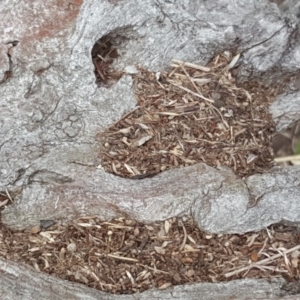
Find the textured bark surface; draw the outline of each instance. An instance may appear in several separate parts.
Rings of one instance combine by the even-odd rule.
[[[44,219],[66,222],[80,215],[96,215],[105,220],[121,215],[127,215],[140,221],[151,222],[185,214],[192,214],[201,229],[212,232],[242,232],[260,229],[277,221],[299,222],[300,180],[300,168],[275,169],[265,174],[252,176],[246,180],[238,179],[230,169],[215,169],[202,164],[166,172],[149,179],[138,181],[120,178],[106,173],[97,167],[100,163],[98,156],[97,134],[135,106],[131,77],[124,75],[112,88],[96,87],[91,52],[96,41],[105,35],[109,35],[118,45],[119,58],[113,63],[116,69],[121,70],[127,66],[139,64],[154,71],[160,71],[168,66],[172,58],[205,64],[218,52],[234,49],[242,55],[238,68],[240,81],[250,77],[281,85],[290,76],[296,74],[300,66],[300,42],[296,17],[282,15],[277,6],[264,0],[216,1],[172,1],[146,0],[138,3],[134,1],[46,1],[11,1],[5,0],[0,3],[0,96],[0,191],[7,189],[13,194],[17,194],[14,203],[2,212],[2,222],[11,227],[19,229],[34,226]],[[6,277],[0,272],[1,288],[4,296],[11,295],[11,299],[21,299],[18,295],[18,289],[25,291],[22,299],[41,299],[33,293],[49,285],[49,299],[60,299],[51,285],[69,287],[70,293],[85,293],[88,289],[53,279],[40,274],[36,277],[37,286],[36,291],[31,290],[30,273],[9,262],[1,262],[1,271],[6,272],[3,268],[10,268],[11,275]],[[284,129],[299,118],[300,89],[292,81],[286,94],[279,96],[270,109],[279,130]],[[149,292],[152,299],[184,298],[197,299],[201,285],[173,288],[178,292]],[[86,292],[93,299],[95,291]],[[107,299],[127,297],[107,296]],[[12,284],[15,288],[9,289],[7,284]]]
[[[107,220],[122,215],[137,219],[139,221],[149,223],[155,220],[162,220],[179,215],[193,215],[200,228],[209,232],[220,233],[241,233],[258,229],[283,220],[290,221],[300,221],[300,213],[298,208],[300,197],[300,167],[294,167],[283,169],[260,175],[251,176],[245,181],[236,177],[229,169],[219,170],[209,167],[204,164],[198,164],[183,170],[179,169],[160,174],[153,178],[139,181],[119,178],[101,171],[92,173],[86,180],[83,175],[77,179],[73,178],[70,183],[65,177],[63,184],[47,182],[59,174],[46,171],[37,172],[31,180],[31,184],[24,188],[22,195],[2,213],[2,220],[9,226],[20,229],[32,224],[39,225],[40,220],[51,219],[65,222],[81,215],[98,215]],[[22,199],[30,199],[30,202],[26,202]]]
[[[69,282],[45,274],[39,273],[27,266],[10,262],[8,263],[0,259],[0,297],[4,300],[29,300],[33,299],[58,300],[79,300],[83,299],[92,300],[96,299],[111,300],[134,300],[138,299],[149,300],[182,299],[198,300],[199,299],[215,300],[236,299],[277,299],[286,296],[293,291],[294,295],[298,288],[296,284],[286,284],[283,279],[265,280],[253,280],[249,279],[220,283],[207,283],[178,286],[164,290],[150,290],[140,294],[130,295],[109,295],[97,290],[91,289],[83,285]],[[297,299],[290,296],[286,299]]]

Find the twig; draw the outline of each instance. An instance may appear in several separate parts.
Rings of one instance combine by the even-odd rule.
[[[181,63],[180,66],[187,77],[194,87],[198,93],[199,95],[203,95],[202,94],[194,82],[191,78],[190,76],[184,67],[183,63],[182,65]]]
[[[184,233],[184,238],[182,243],[179,249],[179,251],[182,251],[184,248],[186,244],[187,238],[187,233],[184,225],[182,221],[180,219],[179,222],[183,229]]]
[[[279,254],[277,254],[263,260],[259,261],[255,263],[250,264],[249,266],[243,267],[234,271],[225,274],[225,276],[226,278],[236,275],[244,271],[246,271],[250,268],[258,267],[262,265],[267,264],[273,261],[278,258],[282,257],[282,252]],[[285,254],[287,254],[299,249],[300,249],[300,245],[296,246],[283,252]]]
[[[199,70],[206,72],[209,72],[211,69],[209,67],[205,67],[200,65],[197,65],[192,63],[180,61],[181,60],[172,59],[172,63],[171,65],[172,67],[176,67],[182,65]]]
[[[4,206],[8,203],[9,199],[8,199],[4,200],[4,201],[0,203],[0,207]]]
[[[288,156],[275,158],[275,162],[287,162],[289,161],[300,160],[300,155],[291,155],[293,156]]]
[[[179,85],[180,84],[175,84],[175,83],[169,80],[167,80],[169,83],[189,93],[197,97],[201,98],[201,99],[211,103],[214,103],[214,100],[212,100],[201,95],[189,89]]]
[[[8,198],[11,202],[12,204],[13,202],[12,197],[11,196],[7,189],[5,189],[6,193],[6,194]]]
[[[265,240],[262,248],[258,253],[259,256],[264,250],[266,246],[268,239],[269,238],[265,238]]]
[[[273,266],[274,267],[270,266],[257,266],[255,267],[262,271],[268,271],[266,270],[273,272],[288,273],[288,271],[287,270],[279,269]],[[245,274],[243,274],[243,278],[244,277],[249,273],[250,269],[249,268]]]
[[[253,234],[251,237],[250,241],[249,239],[249,244],[247,244],[247,248],[248,246],[250,248],[253,244],[255,241],[255,239],[260,235],[258,234]]]
[[[113,258],[121,260],[129,261],[138,262],[138,260],[136,259],[126,257],[118,256],[110,254],[107,254],[107,256]]]

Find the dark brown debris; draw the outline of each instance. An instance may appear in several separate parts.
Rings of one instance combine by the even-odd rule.
[[[289,281],[299,280],[300,235],[297,229],[280,225],[275,225],[259,232],[248,233],[243,235],[233,234],[207,234],[198,229],[191,218],[174,218],[161,222],[145,225],[129,219],[120,218],[106,222],[102,222],[95,217],[87,217],[78,219],[66,226],[55,225],[44,232],[35,230],[14,232],[0,225],[0,255],[6,259],[29,264],[37,270],[65,279],[85,284],[89,286],[109,293],[120,294],[130,294],[147,290],[151,288],[164,289],[171,286],[197,282],[218,282],[247,277],[252,278],[265,278],[283,276]]]
[[[106,35],[97,41],[92,50],[92,58],[95,69],[94,70],[97,85],[101,85],[103,86],[110,87],[114,83],[120,78],[122,74],[113,69],[112,64],[114,60],[118,57],[118,53],[116,48],[114,46],[110,37]]]
[[[262,172],[273,165],[273,154],[271,142],[275,127],[268,110],[269,105],[277,94],[279,90],[264,86],[258,82],[248,82],[238,86],[232,72],[239,55],[233,57],[228,51],[217,56],[205,67],[190,63],[173,60],[170,72],[152,73],[141,68],[138,74],[134,76],[135,83],[134,87],[138,105],[132,112],[128,113],[102,133],[97,138],[100,143],[100,152],[101,164],[105,171],[124,177],[136,177],[159,173],[169,169],[189,166],[200,162],[204,162],[211,166],[229,166],[239,175],[243,176]]]

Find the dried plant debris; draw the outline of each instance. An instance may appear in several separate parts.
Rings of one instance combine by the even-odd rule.
[[[239,87],[232,73],[239,56],[233,57],[227,52],[216,57],[206,67],[173,59],[170,72],[154,73],[139,68],[139,74],[134,75],[134,87],[138,105],[134,110],[124,116],[105,131],[96,136],[101,146],[100,154],[101,165],[106,171],[123,177],[144,178],[169,169],[188,166],[202,162],[214,167],[227,166],[233,168],[236,173],[242,176],[262,172],[272,166],[273,162],[272,137],[275,127],[268,110],[269,105],[278,92],[278,89],[263,86],[260,82],[248,82]]]
[[[192,219],[184,219],[174,218],[161,222],[145,225],[129,219],[121,218],[106,222],[101,222],[95,217],[79,218],[71,224],[64,227],[57,225],[47,231],[13,232],[2,226],[0,233],[0,255],[6,259],[26,263],[41,271],[72,281],[83,283],[89,286],[109,293],[128,294],[145,291],[151,288],[165,289],[171,286],[196,282],[218,282],[247,277],[252,278],[265,278],[283,276],[289,281],[299,280],[300,234],[296,228],[279,225],[274,225],[265,230],[258,232],[241,235],[217,234],[207,234],[199,230],[195,225]]]
[[[112,42],[111,38],[108,36],[104,36],[99,40],[97,41],[92,50],[92,58],[95,68],[94,72],[96,77],[96,84],[109,87],[116,81],[120,78],[122,74],[113,69],[112,66],[113,61],[118,57],[118,53]]]

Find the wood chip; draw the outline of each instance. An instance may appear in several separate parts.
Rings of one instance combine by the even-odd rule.
[[[241,235],[221,234],[223,235],[207,234],[196,227],[192,218],[181,219],[175,218],[146,225],[124,217],[112,220],[108,222],[102,222],[94,216],[79,219],[68,225],[53,225],[53,230],[43,231],[38,234],[27,231],[12,231],[0,224],[0,255],[7,259],[27,263],[36,269],[64,279],[81,283],[108,293],[117,294],[137,293],[154,288],[165,289],[174,285],[201,282],[218,282],[230,279],[245,278],[261,278],[284,275],[287,280],[299,280],[300,275],[299,264],[300,251],[299,240],[299,234],[296,227],[289,227],[278,224],[256,233],[249,233]]]
[[[134,81],[134,88],[138,103],[135,109],[125,115],[99,135],[99,152],[102,168],[106,171],[124,177],[134,178],[138,175],[156,174],[169,169],[188,166],[201,162],[216,167],[223,165],[230,167],[239,175],[243,177],[267,170],[274,165],[272,146],[272,137],[275,127],[273,120],[268,111],[268,107],[279,91],[274,88],[265,86],[260,82],[246,82],[239,86],[229,71],[236,66],[240,56],[228,53],[220,54],[205,67],[197,64],[176,60],[172,60],[172,70],[160,72],[159,76],[139,67],[139,74],[133,75]]]

